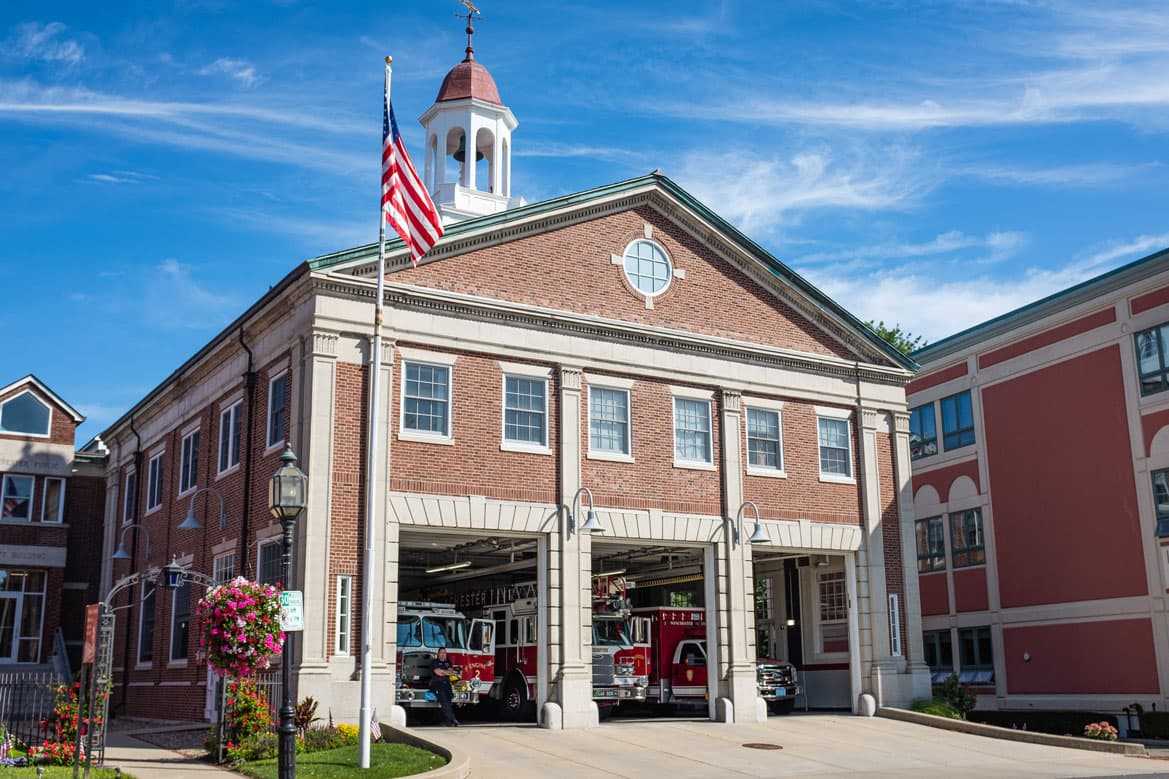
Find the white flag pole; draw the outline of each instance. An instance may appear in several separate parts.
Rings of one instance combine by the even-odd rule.
[[[359,728],[359,768],[366,769],[370,767],[372,713],[371,708],[371,668],[373,632],[372,628],[374,561],[374,530],[376,521],[378,456],[380,394],[380,367],[382,359],[382,340],[385,261],[385,217],[382,209],[381,198],[383,185],[379,183],[378,209],[379,239],[373,338],[370,351],[368,456],[367,461],[365,508],[365,545],[362,580],[362,630]],[[384,110],[389,111],[392,69],[392,56],[385,57]],[[381,181],[381,162],[379,158],[379,182]]]

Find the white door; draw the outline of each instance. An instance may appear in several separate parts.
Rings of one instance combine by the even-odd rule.
[[[221,677],[213,671],[209,664],[207,667],[207,677],[205,705],[205,719],[209,722],[215,723],[218,719],[218,711],[220,695],[220,691],[223,681]]]
[[[17,636],[20,623],[21,597],[19,593],[0,592],[0,662],[15,662],[17,658]]]

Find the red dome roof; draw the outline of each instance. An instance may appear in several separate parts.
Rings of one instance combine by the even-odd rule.
[[[448,72],[441,85],[435,102],[473,98],[498,105],[502,104],[497,87],[491,75],[485,67],[472,59],[468,58],[455,66]]]

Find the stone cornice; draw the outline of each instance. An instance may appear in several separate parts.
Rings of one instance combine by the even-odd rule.
[[[840,358],[816,355],[726,339],[547,309],[408,285],[386,284],[384,303],[388,306],[465,319],[492,322],[577,336],[595,340],[601,339],[645,347],[762,365],[835,378],[859,379],[868,383],[902,386],[912,377],[905,369],[853,363]],[[372,281],[352,280],[333,274],[314,274],[311,282],[321,294],[370,300],[371,304],[376,292]]]

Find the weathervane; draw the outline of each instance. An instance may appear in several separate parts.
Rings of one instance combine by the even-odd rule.
[[[466,19],[466,25],[467,45],[465,50],[466,56],[464,61],[472,61],[474,56],[472,41],[472,37],[474,33],[473,21],[476,16],[481,16],[480,10],[469,0],[458,0],[465,9],[465,13],[459,13],[455,14],[457,18]]]

